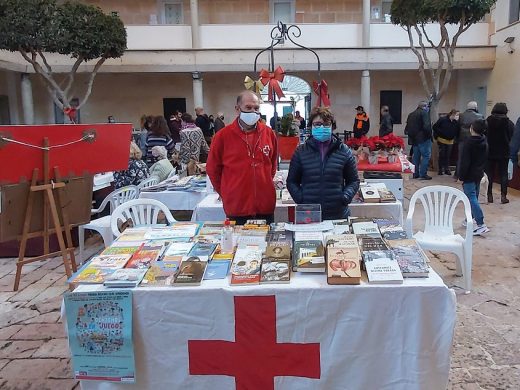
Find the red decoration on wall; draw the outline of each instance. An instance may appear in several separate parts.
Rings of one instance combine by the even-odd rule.
[[[326,81],[322,79],[319,83],[315,81],[313,83],[313,90],[317,95],[316,107],[322,107],[320,106],[330,107],[331,103],[330,102],[330,98],[328,92],[328,85]]]
[[[76,121],[77,113],[77,109],[74,107],[65,107],[63,111],[65,115],[67,115],[69,119],[72,123],[75,123]]]
[[[276,324],[276,307],[275,296],[235,296],[235,341],[211,340],[188,340],[189,362],[189,371],[191,375],[223,375],[234,376],[237,390],[253,389],[264,390],[274,390],[274,376],[294,376],[320,379],[320,343],[301,344],[297,343],[277,343]]]
[[[263,85],[268,85],[268,100],[273,102],[275,93],[279,99],[285,96],[280,86],[280,82],[283,82],[285,75],[284,69],[280,66],[278,66],[275,71],[271,73],[264,69],[260,70],[260,79]]]

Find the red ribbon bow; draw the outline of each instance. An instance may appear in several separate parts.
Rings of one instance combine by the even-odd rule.
[[[320,106],[330,107],[330,100],[328,92],[328,86],[326,81],[322,79],[319,83],[315,81],[313,83],[313,91],[317,94],[317,98],[316,107],[322,107]]]
[[[270,101],[274,100],[274,96],[275,92],[279,99],[285,96],[280,85],[280,82],[283,82],[285,74],[284,69],[280,66],[278,66],[275,71],[271,73],[264,69],[260,70],[260,80],[264,86],[268,84],[268,100]]]
[[[75,123],[76,119],[77,110],[73,107],[67,107],[63,109],[64,114],[68,116],[71,122]]]

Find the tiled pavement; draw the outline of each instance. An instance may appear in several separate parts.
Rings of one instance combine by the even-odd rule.
[[[492,230],[484,237],[477,237],[474,242],[473,275],[473,292],[465,296],[460,289],[456,288],[458,304],[458,319],[455,333],[449,389],[520,389],[520,193],[512,192],[510,196],[511,203],[507,205],[493,204],[483,206],[487,224]],[[72,378],[66,336],[60,317],[61,296],[67,289],[62,265],[59,258],[44,262],[38,262],[24,267],[24,275],[18,292],[12,292],[15,268],[15,259],[0,259],[0,390],[62,390],[79,389],[79,383]],[[433,268],[442,275],[448,286],[460,286],[460,278],[454,277],[454,256],[430,253]],[[430,182],[406,181],[406,197],[409,199],[414,190],[421,186],[435,184],[455,185],[450,177],[443,176]],[[101,241],[93,239],[87,247],[90,254],[97,252],[101,247]]]

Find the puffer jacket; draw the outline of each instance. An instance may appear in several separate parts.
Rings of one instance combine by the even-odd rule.
[[[356,161],[350,150],[337,138],[333,137],[327,153],[322,161],[319,142],[311,137],[304,144],[299,146],[292,158],[287,179],[287,187],[296,204],[321,204],[323,220],[346,218],[349,214],[348,205],[352,200],[359,188],[359,180]]]
[[[508,159],[510,156],[510,144],[514,130],[514,123],[504,114],[492,114],[487,118],[488,128],[487,133],[489,149],[489,159]]]

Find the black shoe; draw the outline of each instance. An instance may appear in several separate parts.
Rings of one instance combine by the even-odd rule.
[[[440,171],[438,173],[439,177],[441,175],[443,175],[443,173],[444,172]]]
[[[445,170],[445,172],[444,173],[449,176],[451,176],[452,175],[450,170]]]
[[[426,175],[422,177],[419,177],[419,180],[432,180],[432,177],[431,177],[427,175]]]

